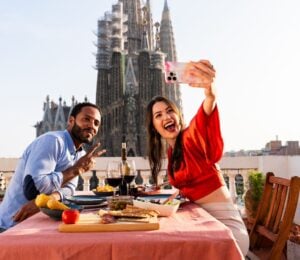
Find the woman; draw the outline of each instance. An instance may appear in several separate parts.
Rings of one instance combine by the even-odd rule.
[[[157,176],[161,168],[161,160],[164,156],[163,151],[162,138],[166,141],[169,147],[167,152],[168,156],[168,174],[169,180],[172,185],[180,190],[181,194],[202,207],[217,219],[230,228],[243,254],[246,255],[249,247],[249,237],[245,226],[237,209],[232,202],[229,192],[225,184],[222,176],[215,164],[221,159],[223,151],[223,140],[221,135],[218,111],[216,104],[216,95],[213,83],[215,75],[215,70],[209,61],[205,60],[197,62],[190,62],[190,67],[187,73],[191,76],[199,79],[203,83],[199,84],[189,84],[193,87],[204,88],[205,98],[197,113],[190,123],[188,127],[184,129],[183,119],[179,110],[174,103],[163,97],[154,97],[149,103],[147,107],[147,124],[149,155],[149,160],[153,178],[157,185]]]

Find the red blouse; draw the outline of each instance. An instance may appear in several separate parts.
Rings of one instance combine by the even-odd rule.
[[[203,109],[203,103],[194,118],[191,121],[189,126],[183,130],[182,138],[183,160],[179,169],[174,172],[174,179],[170,176],[171,162],[171,158],[173,150],[170,146],[168,150],[168,170],[169,180],[172,185],[180,190],[181,194],[192,201],[197,200],[209,194],[225,184],[222,175],[217,169],[215,163],[221,159],[223,152],[223,140],[221,134],[219,116],[217,106],[214,110],[211,115],[207,116]]]

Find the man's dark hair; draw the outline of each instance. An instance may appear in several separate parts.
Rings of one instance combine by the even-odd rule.
[[[78,114],[79,114],[83,107],[87,107],[87,106],[96,108],[99,112],[101,114],[100,108],[96,105],[92,103],[88,102],[81,102],[83,103],[79,103],[74,106],[70,114],[70,116],[76,117],[77,115]]]

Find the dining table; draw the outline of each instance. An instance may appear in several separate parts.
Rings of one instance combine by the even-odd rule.
[[[153,260],[157,259],[170,260],[185,260],[202,259],[206,260],[229,259],[233,260],[238,259],[244,259],[240,250],[230,230],[224,225],[199,206],[193,203],[185,202],[179,208],[177,212],[168,217],[159,217],[159,229],[155,230],[96,232],[60,232],[58,227],[63,222],[55,220],[40,212],[0,234],[0,259],[13,260],[17,259],[34,260],[38,259],[49,260],[71,259],[78,260],[108,259],[112,260],[127,259],[137,260],[141,259],[146,260]],[[94,209],[88,209],[89,213]],[[98,208],[93,210],[97,212]]]

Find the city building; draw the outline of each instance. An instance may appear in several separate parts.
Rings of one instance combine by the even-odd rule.
[[[128,156],[146,156],[146,137],[145,118],[146,106],[153,96],[162,95],[174,101],[182,111],[181,93],[179,84],[166,84],[164,78],[164,61],[177,61],[176,48],[169,8],[166,0],[163,7],[161,22],[153,22],[150,0],[147,0],[143,7],[140,0],[120,0],[112,6],[111,11],[106,11],[102,19],[98,20],[96,64],[97,75],[96,96],[95,103],[100,106],[102,114],[101,130],[96,140],[101,142],[102,146],[107,148],[106,156],[120,156],[121,142],[127,142]],[[60,130],[65,128],[70,110],[76,102],[73,97],[71,106],[67,106],[60,97],[58,104],[52,101],[48,96],[44,106],[44,113],[43,120],[35,124],[37,136],[51,130]]]
[[[50,102],[50,96],[47,96],[43,108],[44,113],[42,121],[38,121],[35,125],[36,131],[36,135],[37,137],[41,135],[46,132],[51,131],[63,130],[66,128],[69,115],[71,111],[71,110],[77,102],[73,96],[72,98],[72,102],[70,106],[66,105],[66,101],[62,101],[61,97],[59,98],[59,102],[57,103],[51,100]],[[88,101],[86,97],[85,97],[83,101],[86,102]]]
[[[285,145],[283,145],[281,140],[275,139],[277,140],[272,140],[267,143],[264,148],[263,148],[259,150],[248,150],[232,151],[228,151],[224,153],[224,157],[231,157],[248,156],[252,156],[281,155],[286,155],[291,156],[296,155],[300,155],[300,150],[299,141],[287,141]]]
[[[142,7],[140,0],[120,0],[112,6],[111,11],[105,13],[103,18],[98,21],[96,67],[98,73],[96,95],[96,103],[102,108],[102,127],[98,137],[103,147],[109,147],[106,156],[120,156],[121,142],[127,142],[128,156],[146,156],[146,143],[145,113],[147,104],[153,96],[163,95],[174,101],[181,108],[181,95],[179,85],[173,86],[166,85],[164,79],[164,60],[177,61],[176,50],[170,13],[167,1],[165,1],[161,22],[153,23],[150,0]]]

